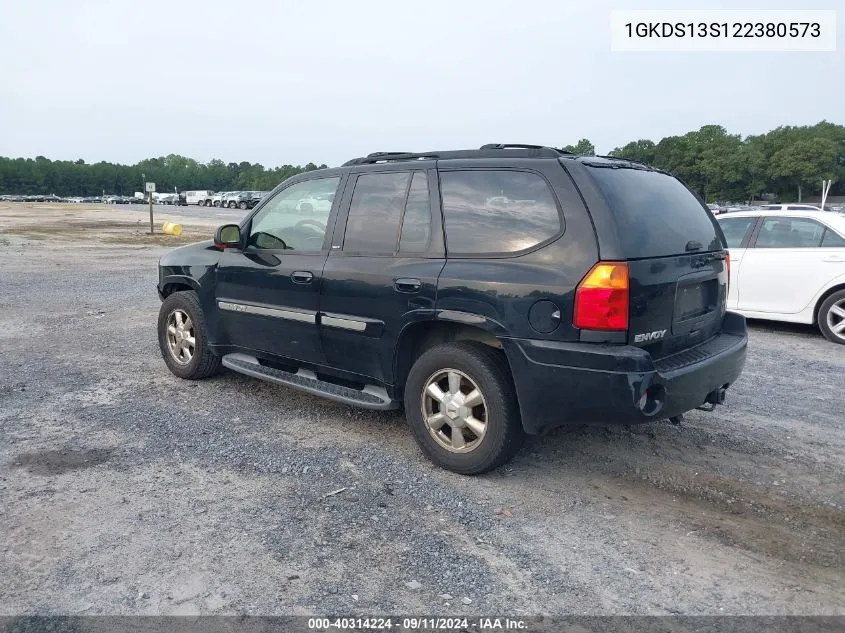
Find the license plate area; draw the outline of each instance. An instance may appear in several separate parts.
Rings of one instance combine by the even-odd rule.
[[[673,332],[677,334],[697,329],[714,318],[719,316],[719,278],[704,278],[700,275],[689,275],[679,279],[676,289],[673,324]]]

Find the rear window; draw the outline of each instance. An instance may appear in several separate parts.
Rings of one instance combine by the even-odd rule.
[[[639,169],[592,167],[590,172],[608,203],[617,223],[619,238],[627,258],[650,258],[686,253],[689,242],[699,242],[705,251],[722,249],[721,242],[711,217],[699,201],[680,181],[663,173]]]

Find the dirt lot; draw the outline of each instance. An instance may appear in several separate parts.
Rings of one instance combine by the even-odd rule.
[[[634,428],[573,428],[531,440],[510,466],[480,478],[465,478],[433,468],[418,452],[400,414],[360,411],[230,373],[199,383],[183,382],[167,372],[156,343],[156,260],[170,244],[208,237],[218,218],[191,218],[182,240],[145,236],[144,215],[119,209],[47,208],[18,205],[0,211],[0,614],[47,613],[92,614],[363,614],[412,612],[434,614],[845,614],[845,350],[825,341],[814,328],[752,323],[748,365],[725,405],[715,413],[693,412],[679,428],[663,422]]]

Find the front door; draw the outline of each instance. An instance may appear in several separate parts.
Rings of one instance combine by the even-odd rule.
[[[351,175],[339,214],[331,253],[325,266],[320,305],[320,328],[323,350],[330,366],[387,383],[393,384],[393,363],[397,342],[404,327],[418,320],[431,319],[434,313],[438,277],[445,263],[439,208],[431,202],[438,198],[435,171],[420,163],[415,170],[397,171],[395,166],[386,165],[383,170]]]
[[[285,357],[308,363],[321,363],[323,358],[317,327],[317,316],[321,278],[328,250],[327,228],[337,203],[334,198],[341,181],[340,177],[312,178],[291,184],[278,192],[262,206],[244,226],[243,248],[227,248],[220,258],[216,284],[216,299],[224,335],[229,344],[257,352]]]

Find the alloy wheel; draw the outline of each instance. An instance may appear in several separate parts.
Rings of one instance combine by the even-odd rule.
[[[196,333],[191,319],[182,309],[175,309],[168,315],[167,324],[167,331],[166,335],[167,345],[171,355],[176,362],[182,365],[186,365],[190,363],[195,353],[196,341]]]
[[[468,453],[479,446],[487,430],[487,406],[483,395],[477,384],[466,374],[456,369],[446,368],[436,372],[427,379],[422,395],[422,413],[427,429],[437,444],[446,450],[455,453]]]
[[[839,339],[845,340],[845,298],[833,304],[828,310],[826,317],[827,325],[831,332]]]

